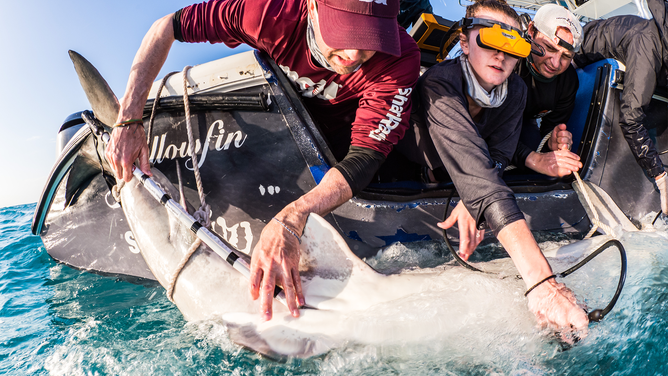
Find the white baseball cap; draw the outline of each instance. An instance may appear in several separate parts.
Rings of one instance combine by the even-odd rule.
[[[534,27],[549,38],[559,45],[571,51],[578,52],[582,42],[583,36],[582,26],[574,14],[564,7],[554,4],[546,4],[537,11],[533,19]],[[573,43],[572,45],[557,36],[556,34],[559,27],[563,27],[569,30],[573,37]]]

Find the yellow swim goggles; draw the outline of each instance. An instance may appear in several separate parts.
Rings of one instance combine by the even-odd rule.
[[[441,57],[451,49],[457,41],[454,38],[459,30],[465,30],[470,29],[476,26],[482,26],[476,39],[477,45],[483,48],[501,51],[515,58],[524,58],[533,52],[537,53],[542,56],[539,51],[532,51],[532,45],[527,39],[526,34],[517,28],[501,22],[493,20],[478,18],[464,18],[453,25],[443,39],[441,45]]]

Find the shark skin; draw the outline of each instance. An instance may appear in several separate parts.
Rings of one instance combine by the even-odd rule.
[[[250,299],[248,283],[240,273],[232,268],[228,263],[202,243],[185,265],[179,275],[174,288],[173,299],[187,321],[194,321],[215,318],[219,318],[222,313],[234,311],[259,312],[259,304]],[[126,184],[121,191],[121,201],[124,212],[142,255],[153,274],[163,287],[167,287],[179,264],[196,238],[189,229],[169,214],[166,208],[156,201],[144,187],[134,178],[130,183]],[[180,199],[179,192],[160,171],[152,168],[153,178],[176,202]]]

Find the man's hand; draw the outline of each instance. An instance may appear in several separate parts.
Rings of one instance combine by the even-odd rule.
[[[553,151],[562,150],[570,150],[572,146],[572,134],[567,129],[566,125],[562,123],[556,126],[553,130],[549,139],[548,144],[549,149]]]
[[[461,201],[460,201],[453,211],[444,222],[437,223],[437,226],[443,229],[447,229],[451,227],[456,223],[458,224],[459,234],[459,248],[458,253],[463,260],[467,260],[484,237],[485,230],[478,230],[475,221]]]
[[[110,141],[106,147],[105,156],[118,179],[122,179],[126,182],[130,182],[133,176],[132,171],[133,163],[139,158],[139,167],[143,173],[152,176],[150,169],[149,158],[149,152],[144,131],[144,127],[140,124],[133,124],[128,126],[115,128],[111,134]]]
[[[559,331],[563,340],[570,342],[572,341],[572,335],[577,333],[577,336],[581,338],[587,335],[589,321],[586,312],[577,304],[575,296],[571,290],[567,288],[564,284],[558,283],[552,278],[538,286],[528,294],[528,306],[531,312],[535,315],[539,325]]]
[[[576,154],[564,149],[545,153],[531,152],[525,161],[525,165],[535,171],[553,177],[562,177],[567,176],[574,172],[578,171],[582,166],[579,156]]]
[[[668,215],[668,181],[666,171],[658,177],[657,177],[655,181],[659,190],[660,195],[661,209],[664,215]]]
[[[250,271],[250,290],[253,301],[260,297],[260,308],[264,320],[270,320],[272,316],[272,307],[275,285],[280,285],[284,290],[289,310],[293,317],[299,317],[299,306],[305,305],[299,273],[300,249],[297,237],[276,220],[272,219],[265,227],[262,232],[258,243],[254,249],[251,260]],[[291,228],[296,234],[300,234],[296,228]],[[286,226],[290,225],[283,222]]]

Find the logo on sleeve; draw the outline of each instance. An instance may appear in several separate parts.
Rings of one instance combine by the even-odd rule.
[[[386,136],[400,124],[402,115],[404,111],[404,106],[407,101],[409,96],[412,91],[411,87],[406,89],[398,89],[398,94],[393,97],[389,111],[387,112],[386,117],[379,122],[378,128],[371,131],[368,136],[378,141],[382,141],[386,140]]]

